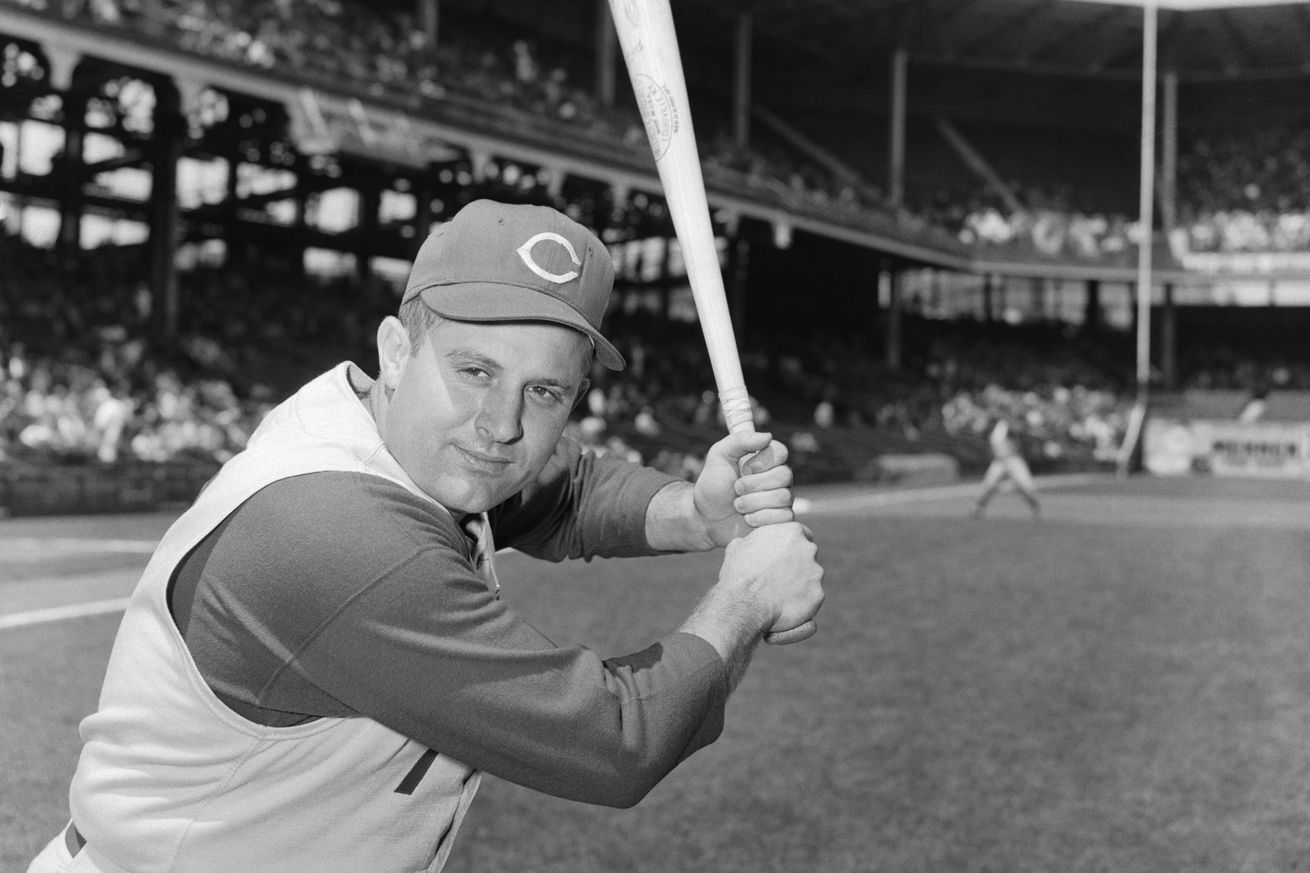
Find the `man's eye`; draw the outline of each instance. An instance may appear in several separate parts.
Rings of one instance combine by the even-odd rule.
[[[471,366],[467,366],[457,369],[462,374],[474,378],[482,379],[488,376],[487,371],[481,367]]]
[[[561,393],[542,386],[533,386],[529,389],[529,393],[539,400],[546,402],[560,402],[563,398]]]

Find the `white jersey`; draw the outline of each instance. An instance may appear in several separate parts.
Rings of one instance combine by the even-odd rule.
[[[1016,448],[1010,433],[1009,424],[1003,419],[998,421],[989,434],[989,444],[994,457],[999,459],[1008,458],[1017,454]]]
[[[73,821],[87,843],[70,869],[116,873],[213,873],[217,871],[267,871],[317,873],[373,871],[439,871],[479,782],[479,773],[367,718],[322,718],[292,727],[273,728],[250,722],[225,707],[206,684],[171,616],[166,599],[169,581],[182,558],[248,497],[275,480],[317,471],[348,470],[386,477],[421,495],[383,446],[370,415],[352,391],[345,363],[311,382],[270,414],[242,454],[230,461],[163,538],[132,597],[113,648],[97,712],[82,721],[83,752],[69,793]]]

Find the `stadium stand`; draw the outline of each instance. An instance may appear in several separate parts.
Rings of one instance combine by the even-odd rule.
[[[311,373],[342,357],[369,360],[368,329],[387,308],[388,295],[348,275],[316,280],[250,263],[245,272],[194,265],[180,274],[185,305],[179,338],[167,348],[155,345],[142,246],[103,247],[61,258],[6,233],[0,240],[0,348],[6,370],[0,409],[0,454],[12,483],[42,464],[69,470],[120,469],[127,481],[142,464],[184,471],[164,478],[191,483],[241,447],[267,406]],[[876,336],[835,331],[792,336],[780,324],[770,345],[745,343],[744,358],[761,422],[788,439],[802,482],[886,476],[872,458],[939,454],[969,472],[987,461],[983,433],[988,417],[1003,411],[1025,422],[1024,444],[1039,470],[1111,463],[1122,435],[1127,411],[1126,358],[1105,355],[1106,339],[1079,344],[1065,327],[906,318],[906,362],[890,366]],[[457,38],[430,45],[410,13],[336,0],[230,0],[221,4],[166,0],[2,0],[60,21],[86,24],[319,86],[476,119],[503,136],[577,137],[611,154],[645,155],[644,132],[631,109],[604,106],[574,80],[577,58],[550,55],[528,35],[462,25]],[[1108,197],[1106,141],[1050,144],[1017,128],[978,124],[963,129],[972,147],[994,157],[1006,191],[980,185],[940,143],[923,153],[917,202],[893,204],[877,190],[762,135],[745,148],[721,128],[701,132],[709,184],[752,193],[796,216],[818,215],[995,252],[1021,250],[1057,262],[1125,262],[1140,236],[1121,194]],[[693,477],[703,448],[721,430],[713,398],[705,396],[706,363],[700,338],[688,325],[616,314],[613,328],[635,364],[624,378],[596,377],[597,400],[578,409],[575,432],[601,451],[623,452]],[[1180,161],[1180,230],[1192,250],[1305,249],[1309,224],[1300,210],[1306,131],[1289,125],[1255,132],[1201,131],[1189,139]],[[1265,381],[1287,390],[1310,383],[1306,368],[1216,343],[1183,362],[1182,384],[1248,390]],[[615,206],[628,230],[668,229],[658,201]],[[468,176],[487,193],[511,180]],[[591,214],[605,204],[589,193],[573,191]],[[320,307],[303,305],[307,281]],[[942,120],[928,139],[948,140]]]
[[[343,334],[304,323],[281,296],[261,304],[252,285],[202,272],[184,275],[197,316],[172,357],[151,349],[132,308],[91,307],[52,344],[42,326],[58,315],[58,298],[21,296],[17,308],[29,316],[12,321],[2,349],[6,377],[0,417],[0,456],[26,470],[17,479],[30,482],[32,465],[58,466],[81,484],[96,466],[118,470],[126,494],[141,494],[142,464],[160,464],[164,481],[202,482],[212,468],[241,448],[269,404],[352,347]],[[962,470],[975,470],[985,463],[984,429],[988,415],[1003,410],[1023,416],[1040,464],[1068,466],[1106,461],[1122,426],[1122,399],[1106,388],[1093,365],[1072,355],[1051,355],[1036,332],[1012,332],[993,340],[982,339],[982,326],[959,326],[962,339],[938,341],[915,372],[892,372],[856,342],[836,343],[831,336],[814,335],[787,355],[747,349],[748,380],[759,398],[758,420],[792,445],[798,479],[809,482],[876,478],[875,457],[935,453],[955,458]],[[722,431],[715,399],[703,383],[709,368],[697,327],[635,314],[615,321],[615,336],[634,364],[625,374],[597,373],[593,394],[604,398],[579,407],[575,433],[601,451],[622,451],[689,478],[699,469],[699,452]],[[343,325],[369,318],[357,302],[365,296],[337,282]],[[99,287],[100,299],[127,303],[131,288]],[[67,495],[87,494],[89,485],[73,484],[51,492]],[[11,482],[10,500],[33,492]],[[355,359],[368,362],[366,346],[357,343]],[[10,239],[9,251],[24,248]],[[21,287],[44,289],[35,281]]]
[[[410,14],[378,11],[357,3],[322,0],[300,4],[263,0],[239,0],[218,4],[172,0],[97,0],[93,2],[50,3],[45,0],[5,0],[72,21],[88,21],[213,57],[271,71],[288,70],[312,83],[396,99],[416,109],[438,101],[444,112],[464,113],[493,123],[508,137],[535,130],[548,139],[557,139],[561,123],[572,137],[580,136],[608,150],[645,158],[646,142],[641,120],[631,108],[601,106],[592,93],[570,82],[567,59],[541,59],[529,39],[514,39],[507,48],[503,34],[470,28],[436,46],[429,45]],[[861,196],[861,192],[813,163],[798,162],[781,149],[745,149],[719,131],[701,131],[707,183],[746,189],[793,211],[931,235],[940,231],[925,217]]]

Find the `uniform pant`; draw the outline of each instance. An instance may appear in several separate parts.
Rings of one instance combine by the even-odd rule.
[[[1023,457],[1016,456],[994,459],[987,468],[983,480],[983,487],[986,492],[990,492],[999,486],[1004,478],[1009,477],[1019,489],[1027,493],[1035,492],[1035,484],[1031,473]]]

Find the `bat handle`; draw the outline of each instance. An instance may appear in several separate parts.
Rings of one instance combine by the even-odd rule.
[[[719,392],[720,405],[729,433],[749,432],[754,430],[752,408],[749,395],[744,384],[726,387]]]
[[[753,430],[753,416],[749,396],[746,389],[743,385],[726,388],[719,394],[721,406],[729,431],[733,433]],[[769,632],[764,635],[764,642],[774,645],[786,645],[803,641],[817,633],[817,625],[812,619],[798,626],[784,631]]]

